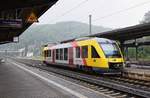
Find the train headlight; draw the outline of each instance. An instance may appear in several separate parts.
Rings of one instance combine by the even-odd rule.
[[[119,68],[123,67],[123,64],[116,64],[116,67]]]

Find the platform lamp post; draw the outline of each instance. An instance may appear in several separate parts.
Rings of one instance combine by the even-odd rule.
[[[91,24],[92,20],[92,15],[89,15],[89,35],[93,34],[92,33],[92,22]]]

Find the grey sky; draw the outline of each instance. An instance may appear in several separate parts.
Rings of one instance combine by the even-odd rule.
[[[86,23],[88,23],[88,15],[91,14],[92,14],[92,20],[95,20],[96,21],[92,21],[92,24],[102,26],[114,28],[126,27],[140,23],[138,22],[143,19],[144,14],[150,10],[150,0],[88,0],[85,2],[84,2],[85,0],[60,0],[51,8],[39,19],[40,23],[37,24],[52,24],[57,22],[68,21],[80,21]],[[118,12],[118,11],[122,11],[120,13],[116,14],[116,13],[108,17],[111,13]],[[138,6],[128,10],[123,10],[134,6],[136,5]],[[75,7],[81,3],[82,2],[83,2],[82,5],[81,5],[76,8],[73,7]],[[101,17],[106,16],[108,16],[104,18]],[[70,9],[73,9],[71,12]],[[68,12],[70,13],[65,13]],[[99,19],[97,20],[94,19]]]

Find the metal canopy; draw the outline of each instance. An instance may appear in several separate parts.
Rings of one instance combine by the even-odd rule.
[[[114,30],[110,31],[103,32],[91,35],[88,37],[97,37],[106,38],[114,40],[117,40],[121,42],[124,42],[128,40],[131,40],[144,37],[145,36],[150,36],[150,23],[145,23],[147,24],[141,24],[137,25],[124,28]],[[68,40],[63,41],[60,43],[64,43],[69,42],[74,40],[76,39],[70,39]]]
[[[57,2],[55,1],[59,1],[57,0],[3,0],[2,2],[1,0],[0,6],[0,10],[6,10],[10,9],[21,8],[34,7],[47,5],[51,5],[51,6]]]
[[[119,42],[123,42],[129,40],[140,38],[144,36],[150,36],[150,23],[145,23],[147,24],[141,24],[129,27],[118,29],[110,31],[100,33],[92,35],[90,36],[102,37],[111,39],[121,41]]]
[[[4,1],[0,3],[0,44],[11,42],[13,42],[14,37],[17,37],[25,31],[32,23],[27,23],[26,20],[27,17],[30,12],[33,11],[36,13],[38,19],[45,11],[46,11],[55,4],[58,0],[4,0]],[[20,23],[17,21],[15,21],[19,19],[21,19],[21,23],[22,27],[20,27]],[[9,22],[11,22],[10,25],[9,24],[8,26]],[[7,24],[4,24],[5,23]]]

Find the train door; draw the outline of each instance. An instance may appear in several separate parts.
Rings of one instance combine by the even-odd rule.
[[[89,65],[90,65],[94,67],[98,67],[100,64],[99,60],[100,62],[100,57],[95,47],[94,46],[90,46],[89,51],[90,56],[89,54],[90,58],[89,56]]]
[[[52,63],[55,63],[55,50],[52,50]]]
[[[72,66],[73,64],[73,47],[70,47],[69,50],[69,63],[70,67],[74,67]]]

